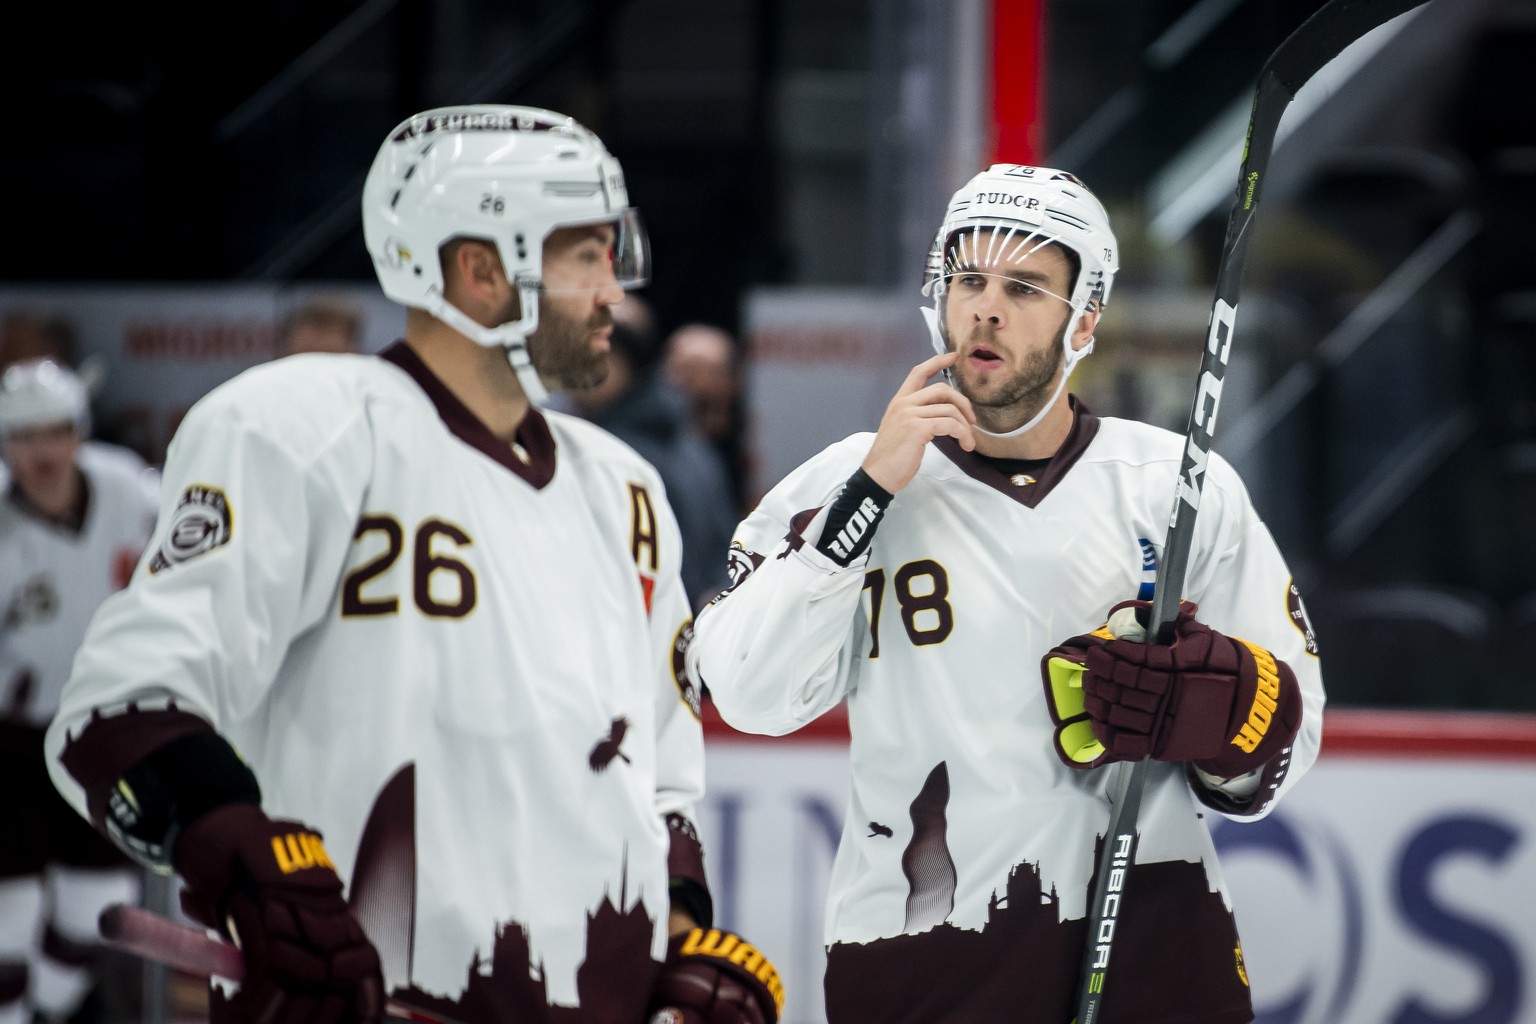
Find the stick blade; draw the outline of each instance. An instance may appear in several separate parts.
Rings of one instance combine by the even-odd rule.
[[[1260,77],[1269,74],[1292,96],[1317,72],[1361,36],[1392,19],[1424,4],[1430,0],[1334,0],[1315,12],[1277,48],[1266,62]]]

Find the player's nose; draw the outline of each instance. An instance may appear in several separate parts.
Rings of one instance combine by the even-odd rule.
[[[616,305],[622,301],[625,294],[624,290],[615,277],[610,274],[607,278],[596,290],[596,300],[599,305],[608,306]]]
[[[1002,314],[1001,289],[995,281],[990,281],[979,297],[973,309],[973,314],[977,322],[986,322],[996,326],[1001,326],[1003,322]]]

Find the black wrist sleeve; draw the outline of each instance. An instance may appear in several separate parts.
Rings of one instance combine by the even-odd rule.
[[[155,870],[169,869],[175,844],[182,830],[211,809],[233,803],[261,804],[261,793],[255,775],[224,739],[212,730],[186,734],[160,746],[127,768],[107,796],[104,825],[107,834],[134,859]]]
[[[859,467],[849,478],[832,502],[823,528],[815,546],[822,554],[842,566],[848,566],[868,549],[876,527],[894,497],[874,481]]]

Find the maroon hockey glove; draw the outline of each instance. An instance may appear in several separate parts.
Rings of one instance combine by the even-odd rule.
[[[187,915],[224,934],[242,948],[246,970],[239,992],[225,1005],[239,1024],[372,1024],[382,1018],[383,986],[379,956],[343,900],[341,883],[317,833],[294,821],[274,821],[253,804],[225,804],[201,816],[182,833],[175,846],[175,866],[187,884],[181,903]]]
[[[1046,655],[1043,664],[1047,693],[1058,723],[1057,748],[1064,761],[1075,768],[1149,757],[1167,761],[1188,761],[1211,775],[1230,778],[1258,769],[1291,743],[1301,723],[1301,696],[1291,668],[1260,647],[1222,634],[1195,620],[1196,605],[1183,601],[1175,625],[1175,638],[1171,646],[1116,638],[1111,626],[1070,639]],[[1069,694],[1073,671],[1081,671],[1081,715],[1062,715],[1073,710]],[[1133,609],[1144,622],[1150,601],[1126,601],[1111,609],[1111,620],[1123,609]]]
[[[728,930],[695,928],[670,940],[666,959],[654,987],[648,1012],[648,1024],[775,1024],[782,1010],[783,988],[777,970],[759,950]]]

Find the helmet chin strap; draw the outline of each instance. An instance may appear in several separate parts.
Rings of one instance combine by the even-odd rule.
[[[986,436],[998,439],[1005,439],[1019,436],[1034,428],[1052,408],[1062,393],[1072,372],[1081,360],[1092,352],[1094,341],[1091,337],[1081,349],[1073,349],[1071,342],[1072,331],[1080,311],[1075,311],[1075,315],[1069,319],[1062,337],[1064,356],[1062,373],[1057,386],[1049,400],[1044,403],[1034,416],[1021,426],[1010,431],[998,433],[986,430],[978,425],[973,425],[973,430]],[[950,351],[941,333],[938,310],[933,307],[920,307],[920,311],[928,328],[933,345],[940,355]],[[947,368],[944,372],[945,380],[953,386],[954,382],[952,374]]]
[[[484,347],[502,347],[522,389],[532,404],[542,406],[548,402],[549,393],[532,362],[527,345],[527,336],[536,326],[537,314],[489,328],[478,323],[449,302],[441,294],[433,295],[426,309],[432,315]],[[537,288],[519,287],[522,308],[537,310]]]

